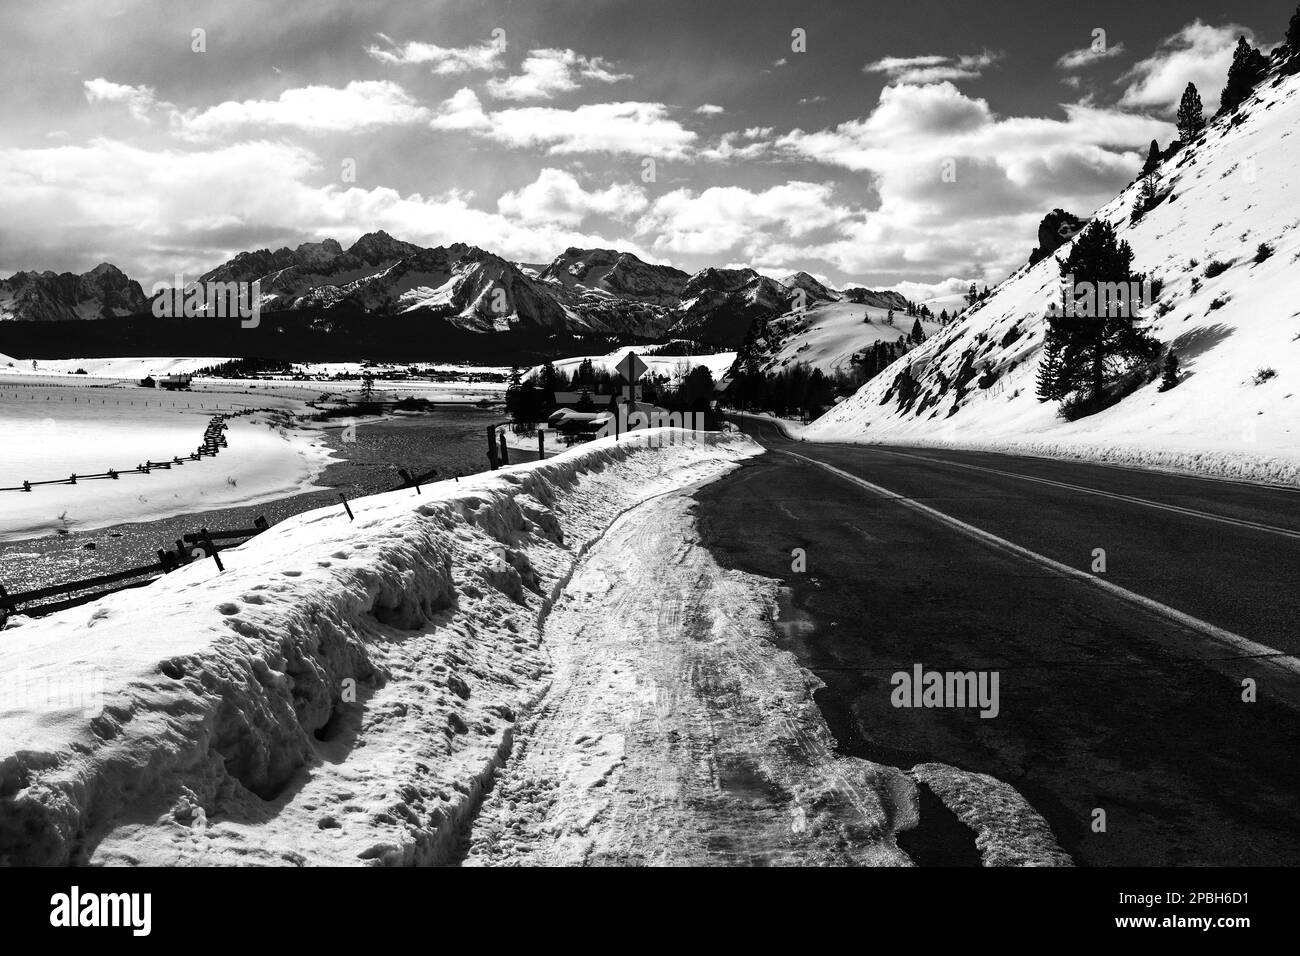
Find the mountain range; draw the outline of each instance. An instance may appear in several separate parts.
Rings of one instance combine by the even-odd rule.
[[[328,316],[331,312],[434,319],[463,333],[515,332],[685,339],[716,347],[734,347],[742,341],[754,319],[844,298],[804,271],[778,281],[747,268],[709,268],[692,275],[669,266],[646,263],[632,253],[608,249],[568,248],[545,267],[514,263],[481,248],[460,243],[429,248],[396,239],[384,231],[369,232],[346,249],[332,238],[279,249],[242,252],[198,277],[198,282],[258,282],[262,313],[308,312]],[[116,267],[106,263],[83,275],[22,272],[0,282],[0,320],[43,322],[119,317],[149,313],[151,299]]]

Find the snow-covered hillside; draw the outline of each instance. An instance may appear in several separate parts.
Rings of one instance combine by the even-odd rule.
[[[849,370],[854,356],[861,354],[878,342],[894,343],[911,332],[915,319],[904,314],[906,303],[900,300],[890,323],[890,306],[844,301],[824,302],[800,312],[790,313],[767,321],[764,341],[759,344],[765,360],[764,371],[777,371],[797,363],[805,363],[826,373]],[[920,325],[928,338],[942,327],[936,322],[923,320]]]
[[[966,320],[923,344],[803,431],[807,439],[967,446],[1088,458],[1300,483],[1300,150],[1300,77],[1274,61],[1274,69],[1238,113],[1216,118],[1199,138],[1161,165],[1161,187],[1168,197],[1136,223],[1129,221],[1140,184],[1135,183],[1095,214],[1110,222],[1134,251],[1134,269],[1164,281],[1163,291],[1145,316],[1151,333],[1181,359],[1184,380],[1163,393],[1154,380],[1107,410],[1070,423],[1057,416],[1057,405],[1036,399],[1035,382],[1049,302],[1059,301],[1061,279],[1057,261],[1068,253],[1069,245],[1036,266],[1018,271]],[[918,384],[913,400],[901,400],[897,382],[906,368]]]
[[[550,671],[538,629],[580,557],[622,512],[657,495],[718,476],[760,449],[741,437],[652,430],[592,444],[545,462],[353,501],[354,522],[338,506],[301,514],[224,553],[225,572],[206,559],[184,567],[146,588],[5,629],[6,667],[0,678],[0,864],[114,863],[391,864],[445,861],[523,717],[547,687]]]

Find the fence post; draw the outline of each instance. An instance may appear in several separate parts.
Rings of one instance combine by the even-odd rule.
[[[210,554],[217,566],[219,571],[224,572],[224,566],[218,555],[218,549],[207,528],[203,526],[200,530],[201,539],[209,551]]]

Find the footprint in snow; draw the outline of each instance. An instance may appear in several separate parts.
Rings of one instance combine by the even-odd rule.
[[[229,602],[219,604],[217,610],[224,615],[233,615],[239,613],[239,608],[237,604]]]

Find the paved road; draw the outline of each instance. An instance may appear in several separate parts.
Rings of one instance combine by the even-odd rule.
[[[1300,651],[1300,491],[1094,465],[961,451],[793,443],[772,426],[751,421],[743,426],[771,451],[697,494],[703,538],[721,564],[782,579],[790,588],[782,617],[784,641],[827,685],[817,698],[845,752],[901,766],[934,760],[997,776],[1016,786],[1051,823],[1061,844],[1082,864],[1300,864],[1300,664],[1293,655]],[[997,670],[1000,682],[1000,714],[985,720],[972,708],[894,708],[890,675],[921,663],[926,670]],[[806,550],[807,571],[792,570],[792,550]],[[1257,701],[1245,703],[1241,681],[1257,683]],[[1105,832],[1096,830],[1097,811],[1105,811]],[[1105,571],[1093,568],[1103,550]]]

